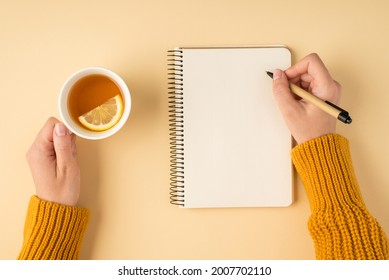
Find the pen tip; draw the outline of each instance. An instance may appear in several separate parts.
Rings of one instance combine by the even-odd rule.
[[[271,78],[273,78],[273,73],[269,71],[266,71],[267,75]]]

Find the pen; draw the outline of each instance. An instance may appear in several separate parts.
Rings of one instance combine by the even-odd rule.
[[[346,124],[351,124],[352,120],[348,112],[334,104],[328,101],[324,100],[321,99],[292,83],[289,83],[290,88],[293,93],[305,100],[315,105],[327,113],[341,121]],[[273,73],[268,71],[266,71],[267,75],[271,78],[273,78]]]

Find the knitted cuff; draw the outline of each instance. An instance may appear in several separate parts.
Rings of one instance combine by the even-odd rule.
[[[353,205],[364,206],[364,202],[360,193],[352,163],[348,140],[340,135],[334,134],[330,134],[306,142],[295,147],[291,153],[293,162],[306,190],[307,195],[310,202],[312,212],[327,210],[338,207],[341,205]]]
[[[78,259],[82,240],[88,224],[90,214],[88,209],[72,206],[67,206],[56,203],[44,201],[40,199],[36,196],[32,196],[29,204],[24,231],[24,239],[22,249],[19,255],[18,259]]]
[[[386,236],[379,224],[365,207],[354,172],[350,154],[348,140],[339,135],[331,134],[307,142],[297,146],[292,151],[292,159],[305,187],[312,211],[308,224],[308,227],[315,244],[316,254],[317,259],[387,259],[389,255],[389,248]]]

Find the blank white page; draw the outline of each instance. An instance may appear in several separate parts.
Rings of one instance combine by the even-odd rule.
[[[221,48],[197,49],[183,48],[184,148],[184,207],[192,208],[215,207],[230,207],[287,206],[292,203],[292,169],[290,156],[291,136],[282,118],[272,94],[272,81],[266,73],[276,68],[285,69],[290,66],[291,58],[289,50],[282,47],[255,47],[251,48]]]

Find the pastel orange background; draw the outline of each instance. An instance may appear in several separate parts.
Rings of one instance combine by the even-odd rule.
[[[24,155],[48,116],[58,116],[57,101],[60,88],[67,77],[78,69],[89,66],[100,66],[113,70],[124,78],[132,94],[133,106],[130,118],[123,130],[111,138],[100,141],[78,140],[79,161],[82,173],[82,192],[79,205],[90,208],[92,215],[81,253],[81,259],[314,259],[314,247],[306,226],[310,211],[302,183],[297,179],[294,204],[287,208],[191,209],[179,209],[169,204],[169,153],[167,95],[167,67],[166,50],[177,46],[188,45],[286,44],[291,50],[294,62],[311,52],[318,52],[334,76],[343,86],[342,106],[349,110],[354,121],[350,126],[339,124],[338,131],[350,139],[355,170],[368,208],[389,234],[389,153],[388,74],[389,56],[388,47],[389,2],[376,0],[346,1],[302,1],[235,0],[225,1],[131,0],[41,1],[0,0],[0,93],[2,99],[0,141],[0,229],[0,259],[15,259],[22,243],[24,221],[29,198],[34,192],[34,186]]]

